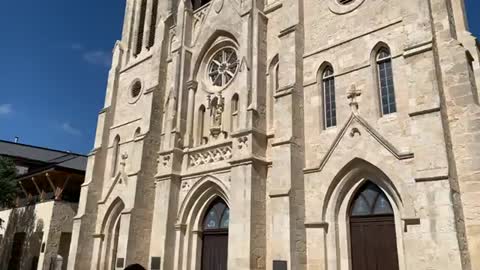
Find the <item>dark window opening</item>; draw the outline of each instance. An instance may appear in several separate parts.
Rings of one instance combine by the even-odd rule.
[[[150,29],[150,33],[148,47],[149,48],[153,47],[153,46],[155,42],[156,29],[157,21],[158,3],[158,0],[154,0],[153,2],[152,11],[152,15]]]
[[[142,50],[143,44],[144,30],[145,26],[146,10],[146,0],[142,0],[141,5],[140,15],[140,19],[138,28],[137,37],[137,41],[135,55],[139,55]]]
[[[196,10],[202,7],[210,2],[212,0],[191,0],[192,2],[192,6],[193,10]]]

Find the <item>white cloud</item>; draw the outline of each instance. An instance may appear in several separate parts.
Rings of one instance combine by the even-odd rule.
[[[84,52],[83,57],[84,60],[91,64],[97,65],[101,65],[107,67],[111,66],[112,58],[112,54],[108,52],[100,50],[95,50],[97,51],[88,51]]]
[[[82,57],[87,63],[106,67],[110,67],[112,60],[112,53],[108,51],[102,50],[91,50],[86,47],[81,43],[77,42],[70,44],[70,49],[73,51],[80,53]]]
[[[10,104],[0,104],[0,115],[7,115],[12,113],[13,111],[12,105]]]
[[[73,127],[70,123],[66,122],[62,124],[61,127],[63,131],[71,135],[79,136],[82,135],[81,131],[78,129]]]

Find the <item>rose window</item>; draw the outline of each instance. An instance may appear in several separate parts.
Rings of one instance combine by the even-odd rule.
[[[208,75],[210,79],[214,86],[222,87],[228,85],[234,77],[237,72],[239,64],[238,58],[236,52],[233,48],[225,48],[215,53],[210,62],[208,68]]]

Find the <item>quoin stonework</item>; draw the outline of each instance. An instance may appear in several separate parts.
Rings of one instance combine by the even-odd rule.
[[[122,39],[115,44],[104,106],[99,115],[94,148],[89,156],[85,182],[82,187],[78,212],[74,218],[68,270],[122,269],[135,263],[146,269],[160,270],[419,270],[423,269],[480,270],[480,168],[479,45],[467,29],[464,0],[127,0]]]

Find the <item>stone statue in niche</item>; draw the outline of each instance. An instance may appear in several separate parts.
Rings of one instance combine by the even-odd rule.
[[[211,125],[210,132],[213,137],[217,139],[218,135],[222,133],[222,116],[224,111],[225,105],[225,101],[224,97],[220,94],[216,95],[212,98],[211,94],[207,98],[207,103],[208,107],[206,108],[210,110]]]

